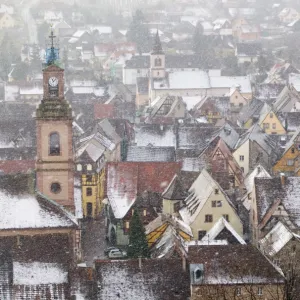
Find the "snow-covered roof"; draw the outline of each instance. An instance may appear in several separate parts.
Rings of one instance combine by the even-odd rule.
[[[19,91],[20,95],[43,95],[43,89],[42,87],[28,88],[23,88],[21,87]]]
[[[201,241],[205,242],[211,242],[211,241],[216,239],[217,236],[221,233],[223,229],[227,229],[234,237],[240,244],[246,244],[246,242],[244,240],[226,220],[222,217],[221,217],[206,234],[202,239]]]
[[[130,168],[122,168],[121,170],[121,165],[119,166],[115,164],[109,164],[107,168],[107,196],[115,218],[118,219],[122,219],[126,214],[134,203],[136,198],[137,192],[137,181],[138,179],[135,172],[131,172]]]
[[[135,134],[135,142],[137,146],[148,146],[150,143],[152,146],[163,147],[176,147],[176,138],[173,126],[166,125],[148,124],[144,124],[138,125],[140,124],[135,124],[134,128]]]
[[[29,285],[52,284],[57,284],[68,283],[68,272],[65,266],[56,263],[34,262],[13,262],[13,281],[14,285]]]
[[[210,79],[210,83],[212,88],[226,88],[239,87],[241,93],[252,93],[251,82],[249,77],[247,76],[211,76]]]
[[[289,230],[283,223],[279,221],[265,237],[259,241],[259,244],[264,253],[265,253],[270,256],[274,256],[295,236],[294,233]]]
[[[168,83],[164,84],[163,82],[159,81],[154,81],[154,89],[167,89],[165,88],[174,89],[193,89],[210,88],[209,77],[207,72],[203,71],[175,71],[169,73],[168,82]]]
[[[69,40],[68,42],[71,43],[76,43],[79,39],[81,37],[86,33],[86,30],[77,30]]]
[[[293,86],[296,90],[298,93],[300,90],[300,74],[292,73],[290,73],[289,76],[288,80],[289,84],[293,85]]]
[[[251,193],[253,191],[254,183],[254,179],[258,177],[264,177],[271,178],[270,174],[267,172],[263,166],[259,164],[255,168],[250,174],[248,174],[244,181],[244,184],[247,190],[247,193]]]
[[[193,109],[201,100],[201,96],[183,96],[182,98],[184,102],[186,105],[187,110],[189,111]]]
[[[43,228],[73,227],[77,225],[74,216],[73,218],[61,207],[54,202],[47,199],[40,194],[36,196],[27,194],[15,196],[0,191],[0,229],[4,230],[7,229],[20,229]]]
[[[181,209],[179,213],[184,222],[189,225],[193,223],[209,197],[214,192],[215,188],[219,188],[215,180],[210,176],[208,172],[204,169],[200,174],[192,185],[189,190],[189,196],[185,200],[186,206]]]

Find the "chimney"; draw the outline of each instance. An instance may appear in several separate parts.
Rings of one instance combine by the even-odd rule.
[[[257,173],[259,174],[261,171],[260,164],[257,168]]]
[[[187,264],[186,258],[184,254],[182,256],[182,268],[184,272],[186,272]]]
[[[283,187],[286,183],[286,175],[284,173],[280,173],[281,184]]]
[[[142,259],[140,255],[138,258],[139,269],[143,268],[142,267]]]

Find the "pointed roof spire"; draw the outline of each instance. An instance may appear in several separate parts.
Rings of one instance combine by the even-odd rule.
[[[157,31],[154,41],[154,44],[152,52],[152,54],[164,54],[161,43],[158,30]]]

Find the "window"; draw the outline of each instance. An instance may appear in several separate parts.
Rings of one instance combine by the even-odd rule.
[[[130,226],[128,225],[130,224],[129,221],[126,221],[125,224],[125,228],[128,229],[129,229]]]
[[[224,214],[223,217],[228,223],[229,221],[229,215],[228,214]]]
[[[174,212],[179,212],[180,208],[180,202],[176,202],[175,204],[174,202],[173,208]]]
[[[61,187],[60,183],[56,182],[55,182],[51,184],[50,189],[52,193],[57,194],[61,192]]]
[[[280,259],[274,259],[273,263],[275,264],[273,265],[280,266]]]
[[[219,194],[219,190],[217,189],[215,189],[215,194]]]
[[[292,252],[295,253],[296,251],[296,245],[293,245],[292,248]]]
[[[82,171],[82,165],[81,164],[77,164],[76,169],[77,167],[77,171]]]
[[[244,167],[241,167],[242,172],[244,173]]]
[[[60,155],[60,138],[58,133],[56,132],[54,132],[49,135],[49,155],[51,155],[55,156]]]
[[[206,235],[206,231],[205,230],[201,230],[199,231],[198,232],[198,240],[200,240]]]
[[[241,289],[239,286],[236,290],[236,295],[239,296],[241,295]]]
[[[92,182],[92,175],[86,175],[86,181],[88,182]]]
[[[195,279],[198,280],[202,277],[202,271],[200,269],[196,269],[198,270],[195,270]]]
[[[89,186],[86,190],[86,196],[92,196],[92,188],[90,187]]]
[[[276,123],[273,123],[272,125],[272,129],[276,129]]]
[[[263,129],[269,129],[269,123],[263,123]]]
[[[273,113],[270,113],[270,118],[273,118]]]
[[[263,288],[262,287],[258,287],[257,295],[258,294],[259,295],[263,295]]]
[[[292,148],[291,150],[291,154],[292,152],[294,155],[295,151],[295,148]]]
[[[205,221],[206,223],[210,223],[213,222],[213,217],[210,213],[209,215],[205,215]]]
[[[216,200],[212,201],[212,207],[222,207],[222,201],[214,201]]]
[[[143,216],[146,216],[147,214],[147,210],[145,208],[143,211]]]
[[[293,166],[294,165],[294,161],[292,160],[287,160],[287,165],[289,166]]]
[[[91,164],[87,164],[86,167],[87,170],[90,171],[92,170],[92,165]]]
[[[240,161],[244,161],[244,155],[240,155],[239,158]]]
[[[162,61],[161,58],[157,57],[156,59],[155,57],[154,64],[156,67],[160,67],[162,65]]]

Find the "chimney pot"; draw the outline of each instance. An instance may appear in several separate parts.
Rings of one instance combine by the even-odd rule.
[[[281,184],[283,187],[286,183],[286,175],[284,173],[280,173]]]
[[[186,268],[187,266],[186,267],[187,263],[186,258],[183,254],[182,256],[182,268],[184,272],[186,272]]]

